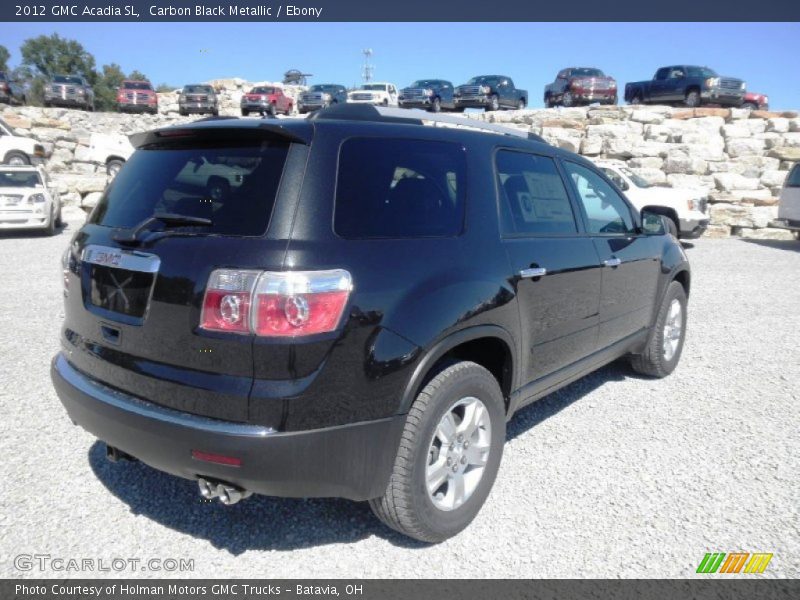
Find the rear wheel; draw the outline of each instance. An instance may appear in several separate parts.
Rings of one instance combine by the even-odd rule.
[[[6,164],[13,166],[19,166],[30,165],[30,159],[25,153],[18,151],[10,151],[6,156]]]
[[[633,105],[639,105],[643,104],[643,100],[641,95],[640,93],[636,93],[632,98],[630,104]]]
[[[383,496],[369,502],[373,512],[388,526],[410,537],[427,542],[440,542],[461,532],[475,517],[487,498],[499,468],[505,437],[505,416],[503,395],[496,380],[489,371],[476,363],[464,361],[445,368],[425,386],[413,403],[408,415],[390,480]]]
[[[687,297],[684,289],[680,282],[674,281],[669,284],[664,297],[659,312],[647,346],[644,352],[631,358],[632,366],[637,372],[659,378],[669,375],[675,368],[679,361],[684,343],[687,318]]]

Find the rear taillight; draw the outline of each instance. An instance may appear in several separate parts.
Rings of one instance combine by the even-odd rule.
[[[352,279],[347,271],[338,269],[323,271],[268,272],[228,270],[217,270],[212,273],[204,300],[200,327],[205,330],[255,334],[264,337],[297,337],[334,331],[339,325],[352,289]]]

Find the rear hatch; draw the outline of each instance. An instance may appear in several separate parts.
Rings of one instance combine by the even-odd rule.
[[[271,229],[280,205],[291,212],[295,186],[282,185],[282,175],[295,165],[303,170],[305,146],[292,142],[279,127],[199,127],[142,136],[141,145],[105,192],[83,229],[76,235],[65,259],[66,313],[63,344],[69,360],[78,369],[109,386],[168,407],[210,417],[243,422],[248,420],[248,397],[253,383],[253,340],[250,334],[200,330],[202,304],[209,279],[215,269],[281,270],[286,247],[286,234]]]

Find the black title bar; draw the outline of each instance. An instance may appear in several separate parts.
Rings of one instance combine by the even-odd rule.
[[[3,0],[0,4],[0,21],[15,22],[159,22],[220,21],[243,22],[366,22],[374,21],[413,22],[481,22],[626,21],[733,22],[800,21],[800,3],[796,0],[760,0],[756,5],[750,0],[675,0],[655,2],[636,0],[571,0],[567,2],[547,0],[404,0],[397,2],[354,0],[299,0],[288,2],[281,0],[86,0],[82,2],[49,0]]]

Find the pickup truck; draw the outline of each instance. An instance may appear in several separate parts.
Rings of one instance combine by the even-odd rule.
[[[43,90],[43,103],[45,107],[56,106],[81,108],[85,110],[94,111],[95,99],[95,94],[85,77],[72,75],[56,75],[49,82],[45,83]]]
[[[343,104],[347,102],[347,90],[343,85],[337,84],[315,84],[306,91],[300,94],[298,98],[298,114],[304,114],[340,103]]]
[[[252,112],[258,113],[264,115],[268,114],[274,116],[279,113],[287,115],[291,114],[293,109],[293,99],[285,94],[281,87],[269,85],[270,86],[256,86],[242,96],[240,103],[240,107],[242,116],[247,116]]]
[[[528,104],[528,94],[526,90],[516,88],[512,78],[502,75],[483,75],[474,77],[464,84],[457,87],[454,94],[455,110],[462,113],[465,108],[483,108],[487,111],[494,111],[502,109],[520,110],[525,108]]]
[[[0,117],[0,164],[5,164],[15,166],[19,166],[37,164],[41,164],[47,157],[44,146],[31,138],[20,136],[15,134],[13,128]]]
[[[768,95],[755,92],[746,92],[744,96],[741,108],[745,108],[753,110],[769,110],[769,99]]]
[[[398,106],[398,93],[396,84],[385,82],[369,82],[361,85],[358,89],[350,91],[348,94],[347,103],[353,103],[370,104],[378,106]]]
[[[422,79],[414,82],[408,87],[401,89],[398,102],[401,108],[422,108],[434,112],[439,112],[444,109],[449,110],[455,109],[454,98],[454,87],[450,81],[435,79]]]
[[[10,74],[0,71],[0,103],[26,105],[26,96],[24,88],[11,78]]]
[[[599,69],[593,68],[573,67],[561,70],[557,75],[555,81],[545,86],[544,93],[544,104],[548,108],[560,105],[570,107],[582,103],[586,104],[596,102],[604,104],[617,104],[617,84],[614,78],[607,76]]]
[[[119,112],[147,112],[151,114],[157,114],[158,110],[158,97],[152,85],[149,81],[132,80],[124,80],[117,91],[117,107]]]
[[[679,65],[659,68],[651,81],[634,82],[626,84],[624,99],[631,104],[684,104],[689,107],[696,107],[702,104],[715,104],[723,106],[739,107],[743,103],[746,90],[746,82],[737,78],[720,76],[710,68],[697,66]]]
[[[214,116],[218,116],[219,112],[218,100],[216,92],[212,86],[207,84],[188,84],[181,89],[178,98],[179,114],[185,116],[191,113],[203,114],[208,113]]]

